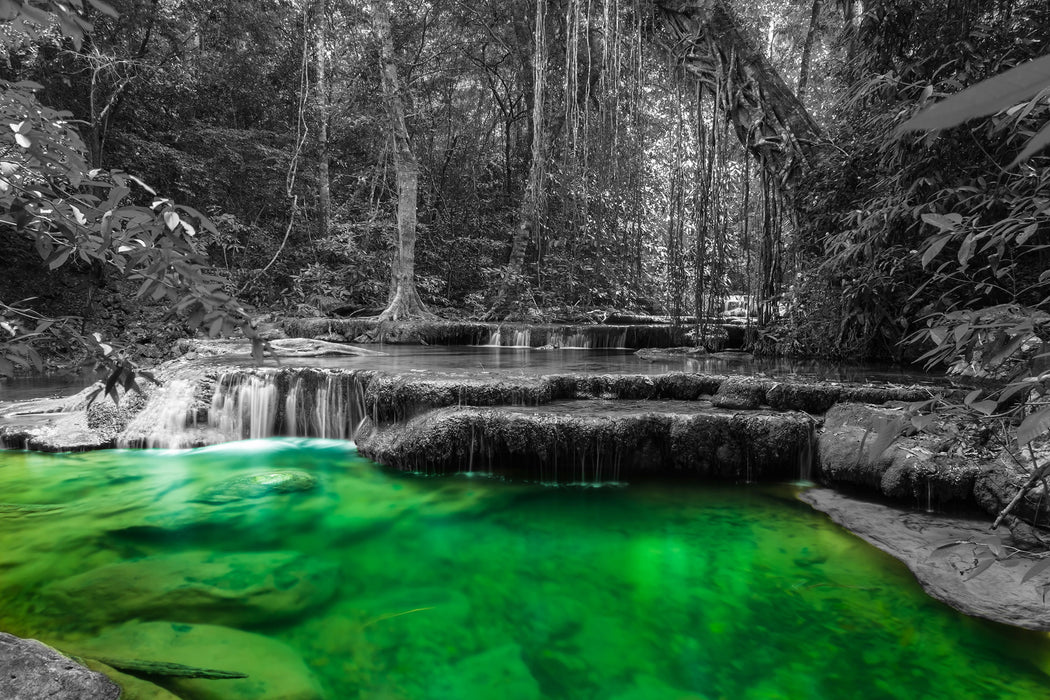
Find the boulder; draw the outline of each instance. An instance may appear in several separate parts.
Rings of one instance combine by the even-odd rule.
[[[338,569],[334,564],[293,552],[284,551],[228,554],[200,551],[189,551],[176,554],[155,556],[103,566],[47,586],[42,593],[50,602],[71,616],[91,622],[109,622],[133,619],[172,619],[188,622],[207,621],[241,626],[266,623],[295,615],[325,602],[334,594],[338,580]]]
[[[839,386],[828,383],[817,383],[787,382],[774,384],[766,393],[766,398],[770,406],[779,410],[800,410],[812,414],[824,414],[838,401],[841,391]]]
[[[927,507],[952,503],[972,504],[974,484],[981,467],[976,460],[946,454],[939,451],[943,438],[932,432],[914,434],[901,407],[843,403],[834,405],[825,415],[824,428],[818,438],[820,479],[825,483],[859,487],[896,499]]]
[[[1029,478],[1029,474],[1021,470],[1009,457],[1004,455],[982,468],[975,481],[974,496],[979,506],[992,516],[998,515],[1012,500]],[[1016,537],[1021,539],[1025,545],[1046,548],[1050,543],[1050,506],[1045,482],[1036,483],[1013,507],[1005,522]]]
[[[194,625],[159,621],[155,622],[131,622],[105,630],[95,639],[67,644],[71,651],[82,657],[97,659],[105,663],[107,659],[128,659],[179,664],[185,666],[246,674],[247,678],[217,679],[174,677],[156,677],[155,681],[183,700],[320,700],[326,697],[318,681],[293,649],[273,639],[259,635],[215,625]]]
[[[725,378],[712,400],[712,405],[719,408],[739,410],[755,410],[761,405],[767,403],[767,392],[773,385],[772,381],[740,376]]]
[[[103,674],[90,670],[52,648],[36,640],[19,638],[0,631],[0,699],[12,700],[116,700],[121,697],[121,689]]]

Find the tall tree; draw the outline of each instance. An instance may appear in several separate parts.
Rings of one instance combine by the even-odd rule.
[[[329,134],[328,128],[330,116],[329,84],[327,66],[328,42],[328,13],[327,0],[317,0],[315,23],[314,50],[316,90],[315,100],[317,128],[318,190],[318,228],[321,236],[327,235],[331,225],[331,194],[329,168],[330,163]]]
[[[499,289],[487,317],[495,317],[503,312],[513,300],[516,289],[521,286],[526,248],[531,234],[542,225],[547,159],[547,133],[545,122],[547,45],[546,40],[546,0],[536,0],[535,22],[533,36],[532,58],[533,96],[530,133],[532,137],[530,165],[527,184],[520,209],[516,228],[513,233],[511,252]]]
[[[809,24],[804,43],[801,58],[799,76],[796,93],[800,102],[805,103],[806,92],[808,85],[813,46],[819,26],[819,17],[822,7],[822,0],[813,0]]]
[[[389,11],[385,0],[373,0],[373,31],[380,50],[381,81],[390,134],[393,142],[393,158],[397,184],[397,217],[398,244],[392,262],[392,285],[387,307],[379,316],[380,320],[394,321],[432,316],[420,299],[415,284],[415,247],[416,241],[418,188],[420,168],[414,152],[407,127],[405,101],[397,67]]]

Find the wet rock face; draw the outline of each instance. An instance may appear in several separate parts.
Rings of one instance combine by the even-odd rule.
[[[773,383],[767,380],[758,380],[748,377],[731,377],[723,381],[712,401],[712,405],[721,408],[732,409],[753,410],[766,403],[766,395]]]
[[[122,689],[102,674],[92,671],[36,640],[22,639],[0,631],[0,698],[12,700],[118,700]]]
[[[270,552],[227,554],[199,551],[190,551],[177,554],[157,556],[103,566],[49,585],[43,594],[57,609],[86,620],[104,622],[131,619],[157,619],[174,615],[186,622],[214,622],[236,625],[256,625],[286,618],[326,602],[334,594],[338,579],[338,569],[334,564],[317,560],[295,552]],[[90,607],[84,609],[83,600],[94,601]]]
[[[690,474],[734,479],[798,477],[800,457],[809,445],[813,419],[798,413],[768,413],[740,414],[712,409],[696,402],[636,402],[623,406],[617,402],[588,400],[552,404],[534,409],[448,408],[432,411],[400,424],[377,425],[368,421],[357,437],[358,450],[371,459],[403,470],[442,473],[458,471],[495,471],[504,475],[540,481],[613,480],[633,475]]]
[[[988,513],[997,514],[1007,506],[1028,479],[1028,474],[1021,472],[1016,464],[1006,458],[1002,458],[981,469],[974,486],[974,495],[978,504]],[[1020,537],[1027,546],[1046,547],[1050,542],[1050,505],[1044,484],[1040,483],[1027,492],[1013,508],[1006,522],[1016,537]]]
[[[973,489],[980,467],[976,462],[939,453],[937,436],[925,434],[900,435],[905,425],[901,408],[872,406],[861,404],[837,404],[825,414],[824,429],[818,439],[820,480],[827,484],[858,486],[916,506],[930,507],[951,504],[974,504]]]

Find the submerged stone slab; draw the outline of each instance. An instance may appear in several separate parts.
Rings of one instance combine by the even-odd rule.
[[[103,622],[133,619],[175,619],[186,622],[211,622],[240,625],[257,625],[289,617],[326,602],[334,594],[338,579],[337,565],[294,552],[270,552],[227,554],[203,551],[190,551],[171,555],[162,555],[103,566],[47,586],[43,595],[57,608],[83,620]]]
[[[522,658],[522,648],[511,643],[466,658],[455,664],[445,680],[432,689],[428,697],[434,700],[461,700],[465,698],[490,696],[494,694],[505,700],[539,700],[543,697],[539,685]]]
[[[990,535],[991,520],[928,514],[849,497],[829,489],[810,489],[799,495],[802,500],[873,545],[902,561],[914,574],[926,592],[963,613],[1029,629],[1044,631],[1050,630],[1050,605],[1045,604],[1039,585],[1047,582],[1049,573],[1022,583],[1025,574],[1039,559],[1017,554],[1018,566],[1007,567],[997,563],[972,576],[975,567],[974,544],[962,544],[938,550],[938,545],[947,539],[970,540]],[[1009,531],[1002,527],[996,534],[1007,544],[1011,543]]]
[[[52,648],[36,640],[19,638],[0,631],[0,698],[8,700],[117,700],[121,695],[121,689],[103,674],[90,670]]]
[[[318,682],[296,653],[289,647],[268,637],[215,625],[196,625],[167,622],[131,622],[105,630],[93,640],[69,643],[70,650],[82,657],[101,659],[135,659],[241,673],[248,676],[242,679],[156,678],[157,682],[184,700],[320,700],[325,696]]]
[[[433,410],[402,423],[378,425],[368,420],[356,436],[359,451],[375,461],[403,470],[429,472],[490,471],[521,478],[544,480],[606,480],[638,475],[687,474],[745,480],[755,478],[798,478],[801,460],[809,460],[813,418],[801,413],[735,412],[714,409],[700,402],[650,401],[621,402],[592,400],[553,403],[540,407],[500,408],[456,407]]]

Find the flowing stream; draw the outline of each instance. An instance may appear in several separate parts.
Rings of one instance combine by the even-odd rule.
[[[374,698],[771,699],[874,698],[1045,699],[1050,681],[1050,642],[1046,636],[968,618],[925,596],[905,568],[795,500],[793,486],[639,483],[628,486],[556,487],[474,478],[395,475],[359,457],[347,441],[271,437],[194,450],[121,450],[59,455],[0,451],[0,630],[36,637],[82,656],[163,661],[248,674],[247,680],[163,680],[183,700],[214,698]]]

